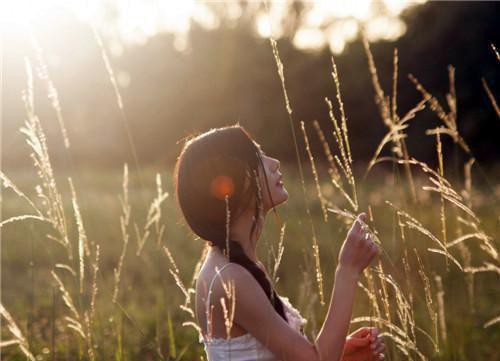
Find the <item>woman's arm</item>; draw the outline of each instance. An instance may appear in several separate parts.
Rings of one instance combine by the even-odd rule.
[[[316,341],[321,360],[340,360],[348,331],[351,317],[355,293],[357,285],[358,276],[350,272],[349,270],[339,266],[336,271],[335,278],[335,282],[326,319],[323,324],[323,326],[318,335]]]
[[[288,325],[286,321],[277,314],[260,286],[250,273],[238,264],[226,271],[222,277],[224,282],[232,282],[235,287],[235,307],[234,322],[250,333],[268,348],[283,361],[313,361],[317,360],[330,361],[340,360],[349,326],[357,281],[361,272],[365,268],[376,253],[376,248],[365,234],[361,227],[361,223],[357,220],[349,232],[340,253],[339,262],[328,314],[314,345]],[[222,285],[218,281],[214,291],[215,299],[225,297]],[[230,300],[226,300],[226,304],[230,304]],[[364,220],[362,215],[359,220]]]
[[[349,327],[357,282],[362,271],[370,262],[377,252],[377,247],[370,237],[362,227],[362,223],[366,221],[366,214],[360,214],[348,234],[339,255],[339,266],[337,267],[334,286],[327,316],[322,328],[316,340],[321,360],[340,360]]]

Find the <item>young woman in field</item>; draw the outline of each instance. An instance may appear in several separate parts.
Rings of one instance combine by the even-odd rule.
[[[178,159],[174,175],[178,202],[185,218],[192,231],[211,246],[197,278],[196,291],[196,315],[209,361],[231,360],[236,361],[263,360],[309,361],[320,360],[330,361],[343,360],[375,360],[384,359],[384,344],[376,328],[363,328],[347,337],[357,282],[361,273],[378,251],[371,237],[362,227],[365,215],[361,213],[350,229],[340,252],[329,309],[321,330],[313,342],[309,341],[303,333],[304,320],[296,309],[291,306],[286,298],[280,297],[272,287],[265,269],[257,257],[256,247],[268,211],[287,201],[288,194],[283,184],[279,161],[266,155],[242,127],[237,125],[212,130],[187,141]]]

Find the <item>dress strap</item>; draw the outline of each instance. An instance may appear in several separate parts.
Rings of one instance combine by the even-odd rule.
[[[206,322],[207,326],[206,330],[207,334],[211,334],[211,319],[210,304],[210,300],[212,292],[212,288],[216,279],[216,276],[220,278],[220,274],[225,268],[231,264],[232,263],[227,263],[224,265],[219,269],[216,266],[216,272],[212,278],[209,287],[206,300],[206,310],[205,308],[206,316]]]

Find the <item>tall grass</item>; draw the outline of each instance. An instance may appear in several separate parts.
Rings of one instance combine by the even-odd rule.
[[[280,58],[277,42],[271,38],[270,42],[283,92],[284,102],[297,157],[303,200],[288,209],[290,221],[280,225],[280,238],[264,250],[272,283],[281,291],[288,291],[308,320],[307,333],[314,337],[318,331],[324,314],[325,292],[332,287],[331,256],[325,252],[339,247],[347,226],[361,210],[367,210],[371,219],[364,225],[373,235],[381,250],[380,256],[359,281],[360,295],[352,324],[378,325],[388,341],[390,359],[466,359],[479,354],[484,358],[494,355],[495,343],[484,338],[470,350],[472,340],[479,335],[497,340],[500,319],[488,292],[498,287],[500,267],[496,240],[490,234],[491,220],[474,205],[473,170],[480,165],[459,130],[453,66],[448,69],[450,87],[446,98],[448,110],[411,74],[410,79],[422,97],[405,115],[398,116],[398,52],[394,52],[391,90],[387,96],[380,83],[374,58],[366,41],[364,45],[379,115],[387,130],[363,176],[375,178],[376,167],[383,162],[392,162],[396,183],[369,191],[363,188],[354,169],[348,121],[342,98],[339,71],[332,57],[332,85],[336,93],[335,103],[326,97],[326,109],[334,131],[325,133],[317,120],[311,123],[322,146],[328,175],[324,181],[319,163],[310,146],[307,121],[296,124],[286,86],[284,65]],[[125,163],[117,202],[106,211],[114,221],[114,244],[104,243],[105,230],[90,227],[91,212],[81,205],[85,194],[71,173],[65,180],[70,192],[63,190],[52,165],[46,137],[34,105],[34,80],[30,58],[26,60],[27,87],[23,94],[27,119],[21,130],[30,148],[37,186],[32,196],[1,171],[2,185],[16,202],[25,204],[28,210],[11,215],[0,223],[1,231],[23,231],[28,225],[46,237],[41,241],[50,254],[49,260],[37,269],[37,277],[57,291],[49,301],[39,300],[33,324],[25,330],[22,311],[11,302],[16,318],[1,304],[2,332],[1,353],[14,360],[19,354],[31,360],[44,359],[47,349],[53,359],[62,358],[84,360],[113,359],[200,359],[202,352],[195,339],[202,333],[196,321],[194,305],[194,286],[208,247],[195,249],[188,245],[189,235],[173,221],[179,214],[174,212],[160,175],[155,173],[150,202],[131,189],[131,175]],[[425,132],[436,139],[437,169],[412,157],[406,141],[410,121],[428,105],[443,125]],[[463,179],[448,179],[442,143],[446,135],[470,158],[463,166]],[[217,304],[222,308],[228,337],[233,326],[236,303],[234,284],[223,284],[225,295]],[[72,144],[65,129],[57,93],[46,71],[39,74],[45,83],[67,148]],[[126,127],[125,108],[114,79],[112,67],[99,34],[94,32]],[[311,244],[285,242],[285,229],[287,235],[303,232],[311,236]],[[455,304],[454,298],[467,297],[468,322],[461,320],[465,311]],[[147,190],[143,172],[135,156],[135,168],[141,185],[137,192]],[[310,180],[304,173],[300,159],[301,151],[307,154],[311,171]],[[42,49],[34,39],[38,66],[45,69]],[[300,126],[305,147],[301,150],[295,131]],[[94,212],[102,218],[102,199],[98,199]],[[332,247],[332,228],[339,229],[337,243]],[[410,193],[411,203],[398,197],[399,191]],[[56,308],[58,298],[63,301],[63,311]],[[51,325],[50,332],[43,328],[48,317]],[[300,228],[305,216],[309,231]],[[227,211],[227,228],[231,223],[231,214]],[[399,168],[403,169],[405,178],[398,177]],[[458,337],[463,331],[475,335]],[[207,309],[207,319],[211,322],[211,310]]]

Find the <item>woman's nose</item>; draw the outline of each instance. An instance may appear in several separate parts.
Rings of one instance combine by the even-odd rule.
[[[273,159],[275,164],[274,167],[274,171],[277,171],[280,167],[280,161],[276,159]]]

